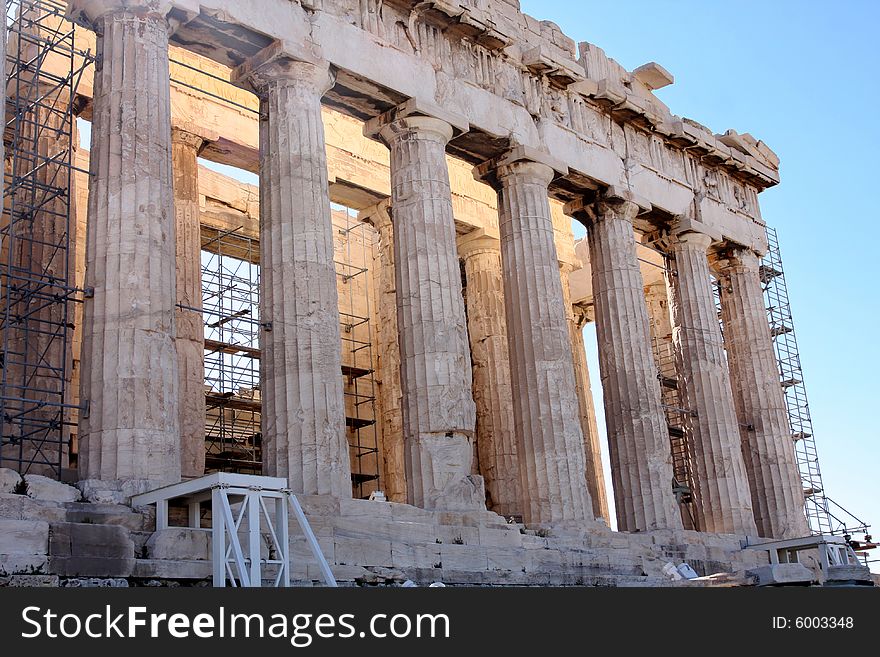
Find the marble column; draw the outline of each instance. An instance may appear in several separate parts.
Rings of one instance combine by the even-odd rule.
[[[82,479],[128,480],[127,491],[180,481],[180,455],[178,399],[178,364],[174,338],[176,306],[175,229],[172,172],[168,46],[169,24],[157,3],[116,0],[93,2],[74,0],[70,3],[79,20],[94,26],[98,35],[94,87],[82,356],[81,401],[87,405],[81,420],[80,475]]]
[[[567,321],[547,189],[557,170],[565,169],[542,154],[516,149],[496,160],[479,166],[476,173],[497,188],[499,200],[499,217],[514,414],[522,484],[524,522],[531,525],[570,524],[592,519],[592,502],[587,488],[583,436],[580,424],[569,330]]]
[[[198,155],[205,142],[202,137],[184,129],[175,127],[172,131],[172,151],[176,237],[176,281],[177,286],[176,343],[179,377],[178,381],[181,470],[182,478],[202,477],[205,469],[205,416],[204,327],[202,313],[200,215],[198,177]]]
[[[465,267],[468,329],[473,367],[473,396],[476,404],[477,420],[476,424],[480,471],[486,483],[488,505],[490,509],[503,516],[521,515],[522,501],[521,484],[514,423],[513,400],[510,371],[501,250],[498,239],[484,236],[465,236],[459,244],[459,252]]]
[[[584,328],[588,322],[587,308],[581,305],[572,305],[571,300],[569,276],[572,270],[571,265],[561,264],[560,269],[566,314],[568,321],[581,428],[584,438],[584,445],[587,487],[591,497],[594,516],[610,521],[607,495],[601,457],[600,440],[592,394],[590,373],[587,361],[583,332]]]
[[[701,530],[716,533],[756,535],[756,528],[740,442],[740,436],[720,327],[712,289],[707,252],[712,240],[710,236],[694,232],[686,232],[672,238],[669,279],[673,333],[683,403],[692,413],[685,417],[685,430],[692,448],[694,460],[695,495],[700,512]]]
[[[761,284],[758,257],[750,249],[735,247],[725,251],[719,260],[722,318],[734,401],[738,419],[743,453],[757,529],[760,536],[779,539],[806,536],[809,532],[804,512],[803,488],[798,468],[787,408],[780,380]]]
[[[591,204],[572,202],[566,209],[588,227],[594,302],[601,374],[618,529],[631,532],[659,529],[681,529],[682,523],[673,494],[671,455],[668,433],[650,341],[647,311],[644,297],[643,282],[637,259],[633,223],[639,207],[630,200],[606,197]]]
[[[393,233],[407,485],[409,503],[426,508],[482,507],[485,495],[481,478],[471,475],[476,408],[472,396],[471,365],[445,146],[456,130],[466,130],[466,124],[435,107],[425,111],[412,102],[367,123],[364,134],[381,139],[390,149]]]
[[[383,458],[382,485],[387,498],[391,502],[405,503],[407,498],[405,468],[400,359],[400,350],[398,342],[397,305],[394,259],[393,232],[390,203],[385,201],[361,212],[360,219],[372,223],[379,236],[378,250],[373,268],[374,288],[377,294],[376,313],[378,317],[376,324],[379,419],[383,444]]]
[[[321,98],[335,82],[327,63],[314,64],[298,61],[278,52],[254,65],[246,63],[234,71],[234,79],[250,85],[260,99],[260,247],[261,269],[260,293],[263,472],[268,475],[288,478],[291,489],[299,493],[347,498],[352,494],[349,450],[345,432],[338,297]]]
[[[693,457],[689,437],[684,425],[687,411],[681,394],[677,366],[676,348],[673,339],[673,330],[670,312],[668,289],[664,273],[663,277],[645,286],[645,295],[648,311],[652,346],[661,387],[661,398],[669,428],[673,470],[673,474],[678,485],[686,487],[692,495],[695,487],[693,473]],[[682,489],[685,502],[679,504],[685,529],[696,529],[700,527],[699,509],[697,505],[689,502],[694,498],[688,498]]]

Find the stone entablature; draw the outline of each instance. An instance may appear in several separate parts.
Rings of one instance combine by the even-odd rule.
[[[448,152],[475,163],[499,155],[513,143],[549,152],[568,166],[568,174],[554,182],[550,193],[564,200],[596,186],[628,189],[662,217],[687,214],[704,226],[707,233],[762,251],[765,246],[756,193],[778,182],[778,159],[763,143],[732,131],[716,136],[696,122],[674,116],[652,93],[664,76],[653,66],[630,74],[592,44],[581,44],[580,50],[551,23],[537,21],[521,13],[516,3],[497,1],[416,3],[412,1],[338,0],[309,1],[267,0],[259,12],[232,0],[178,0],[161,4],[174,31],[171,42],[230,66],[244,66],[280,51],[306,61],[328,60],[338,71],[337,83],[324,102],[362,120],[371,118],[413,97],[467,117],[472,129],[451,141]],[[83,22],[96,15],[92,3],[76,3],[85,8]]]

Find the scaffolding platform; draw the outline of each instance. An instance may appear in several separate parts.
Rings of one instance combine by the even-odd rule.
[[[263,587],[264,576],[271,577],[273,587],[286,587],[290,585],[290,557],[288,519],[291,511],[307,541],[313,556],[319,564],[326,586],[337,587],[336,580],[298,501],[284,478],[218,472],[204,477],[171,485],[132,497],[130,505],[134,508],[156,505],[156,533],[169,528],[169,509],[173,504],[187,508],[188,528],[199,531],[210,531],[212,536],[213,586],[218,587]],[[202,505],[209,505],[211,527],[202,529]],[[269,546],[268,556],[261,557],[262,549],[267,542]],[[243,531],[248,539],[243,543],[240,535]]]

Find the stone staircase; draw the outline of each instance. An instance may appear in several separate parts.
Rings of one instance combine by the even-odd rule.
[[[761,552],[740,549],[740,537],[697,533],[660,531],[640,534],[613,533],[602,522],[590,522],[564,531],[527,529],[486,510],[428,511],[403,504],[313,496],[298,496],[319,543],[341,586],[398,585],[409,579],[422,586],[434,582],[465,586],[668,586],[673,584],[661,570],[665,564],[685,561],[701,575],[746,570],[763,564]],[[152,509],[133,510],[125,505],[70,501],[72,487],[59,484],[30,494],[45,498],[0,491],[0,585],[73,585],[98,581],[136,585],[208,585],[211,578],[211,537],[208,531],[174,527],[156,532]],[[295,521],[290,524],[291,579],[297,586],[321,583],[321,573]],[[186,509],[171,512],[171,524],[177,512],[183,520]],[[202,519],[204,528],[210,526],[210,517]]]

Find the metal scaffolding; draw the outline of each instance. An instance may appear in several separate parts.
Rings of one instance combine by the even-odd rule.
[[[681,391],[681,383],[678,374],[674,344],[661,333],[661,323],[658,317],[650,316],[649,321],[651,344],[661,390],[661,400],[668,427],[673,470],[673,491],[680,508],[683,523],[687,529],[699,529],[699,515],[694,494],[695,486],[693,463],[693,451],[687,426],[689,417],[693,415],[692,411],[686,408]],[[653,251],[660,256],[662,264],[640,257],[639,262],[662,270],[664,278],[670,274],[670,259],[665,253],[646,244],[640,244],[639,247]]]
[[[93,62],[92,54],[77,49],[74,25],[63,20],[66,4],[61,0],[7,0],[6,102],[4,118],[4,140],[7,146],[0,255],[0,330],[3,342],[0,357],[0,467],[58,477],[69,464],[71,429],[75,424],[77,408],[71,401],[73,305],[78,299],[74,270],[75,221],[73,183],[77,134],[75,126],[76,90],[84,69]]]
[[[826,495],[821,473],[816,443],[790,304],[778,237],[776,229],[767,227],[768,251],[762,262],[760,271],[768,314],[780,375],[780,382],[784,390],[797,460],[804,491],[805,511],[811,529],[814,533],[848,535],[858,532],[868,534],[869,525],[856,517]]]
[[[335,225],[340,241],[336,252],[343,257],[336,260],[340,310],[346,422],[349,446],[351,450],[353,497],[367,499],[372,492],[380,490],[379,441],[376,419],[376,386],[374,376],[375,365],[371,321],[371,290],[369,274],[378,237],[373,226],[359,220],[355,211],[341,206],[336,206],[336,216],[342,219],[342,225]]]
[[[241,229],[222,232],[202,226],[202,296],[205,333],[206,439],[206,470],[249,474],[261,474],[260,391],[259,243],[241,234]],[[334,228],[337,237],[336,263],[341,331],[342,365],[347,437],[350,449],[353,493],[355,497],[366,497],[379,488],[379,453],[375,406],[374,357],[372,345],[369,274],[376,239],[372,227],[359,221],[353,211],[341,206],[334,206]]]
[[[222,232],[202,227],[202,295],[205,338],[204,360],[205,364],[206,414],[206,471],[224,471],[245,474],[260,474],[261,470],[259,323],[259,248],[256,242],[241,234],[239,229]]]

